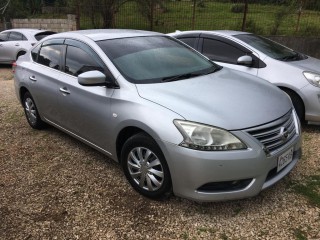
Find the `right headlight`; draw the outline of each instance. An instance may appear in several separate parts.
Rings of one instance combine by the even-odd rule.
[[[242,141],[228,131],[218,128],[202,124],[180,120],[174,120],[175,125],[184,137],[184,141],[180,144],[181,146],[198,150],[209,151],[222,151],[235,150],[246,149],[247,147]]]
[[[320,87],[320,74],[316,73],[308,72],[303,72],[303,74],[305,77],[309,82],[311,84],[317,87]]]

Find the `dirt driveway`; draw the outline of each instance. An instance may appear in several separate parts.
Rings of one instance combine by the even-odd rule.
[[[0,239],[148,239],[320,239],[320,146],[320,127],[304,127],[303,132],[303,157],[291,174],[278,184],[263,192],[258,196],[250,199],[226,202],[201,204],[175,197],[163,202],[152,201],[142,197],[133,190],[126,181],[118,164],[80,142],[53,128],[37,131],[29,127],[15,95],[11,71],[8,67],[0,66],[0,233]]]

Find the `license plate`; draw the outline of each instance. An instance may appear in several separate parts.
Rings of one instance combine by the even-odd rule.
[[[278,172],[290,163],[293,159],[293,148],[290,149],[278,157],[278,159],[277,172]]]

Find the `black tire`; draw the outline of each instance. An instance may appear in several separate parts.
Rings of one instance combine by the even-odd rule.
[[[28,92],[26,92],[23,97],[23,104],[25,115],[30,126],[35,129],[43,129],[46,125],[41,119],[34,101],[30,93]]]
[[[303,123],[305,122],[305,109],[304,104],[302,100],[294,91],[286,89],[283,89],[283,91],[287,93],[290,97],[291,99],[296,112],[302,124]]]
[[[122,147],[121,156],[121,164],[126,178],[134,189],[141,194],[149,198],[156,199],[165,199],[170,195],[172,186],[170,172],[164,156],[161,150],[155,141],[149,136],[143,133],[138,133],[127,140]],[[132,158],[132,153],[136,157]]]

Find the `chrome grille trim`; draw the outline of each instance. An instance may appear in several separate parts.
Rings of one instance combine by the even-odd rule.
[[[286,145],[297,133],[297,128],[294,113],[292,110],[285,115],[279,119],[273,122],[264,125],[249,129],[244,130],[256,139],[263,145],[266,152],[272,155],[282,149],[282,147]],[[285,133],[281,133],[282,130]]]

